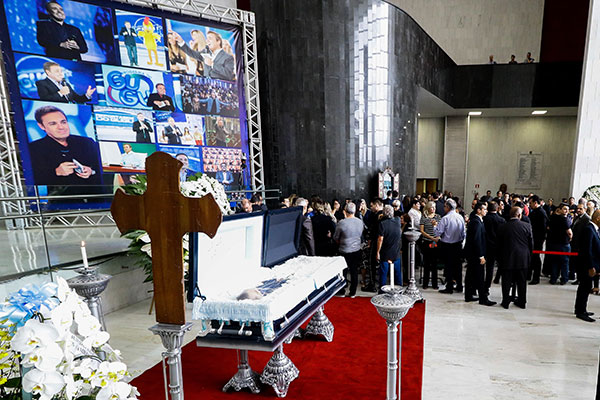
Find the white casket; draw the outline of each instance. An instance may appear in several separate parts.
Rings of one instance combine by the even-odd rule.
[[[302,216],[300,207],[294,208],[230,216],[225,217],[216,235],[212,240],[203,234],[190,233],[190,247],[189,300],[193,302],[193,319],[202,321],[202,329],[196,341],[199,346],[230,348],[252,350],[273,351],[345,285],[342,271],[347,267],[343,257],[318,257],[298,256]],[[263,295],[259,298],[238,300],[239,296],[249,289],[256,289]]]

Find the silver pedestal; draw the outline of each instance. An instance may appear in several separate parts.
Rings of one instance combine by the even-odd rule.
[[[183,325],[165,324],[159,323],[148,329],[154,334],[160,336],[163,345],[167,351],[162,353],[163,359],[163,368],[165,387],[165,398],[173,400],[184,400],[182,371],[181,360],[181,349],[185,333],[191,329],[193,323],[187,323]],[[168,368],[165,364],[165,357]],[[168,381],[167,378],[167,369],[168,371]]]
[[[260,375],[250,368],[248,360],[248,350],[239,350],[239,355],[238,370],[237,372],[222,389],[223,393],[227,391],[231,388],[236,391],[239,391],[245,388],[249,388],[251,392],[256,394],[260,392]]]
[[[306,337],[306,335],[323,335],[327,341],[327,342],[331,342],[333,340],[334,330],[334,326],[323,312],[324,308],[320,307],[315,313],[310,320],[304,333]]]
[[[291,335],[286,339],[284,343],[287,344],[291,344],[294,338],[301,338],[303,337],[302,332],[300,329],[301,328],[299,328],[294,331],[293,335]]]
[[[97,273],[96,268],[80,268],[76,270],[80,275],[69,279],[67,282],[70,287],[76,291],[76,293],[84,298],[92,314],[98,319],[102,326],[103,330],[106,330],[100,295],[106,288],[112,276],[104,274]]]
[[[416,301],[420,301],[423,300],[422,295],[416,284],[415,275],[415,248],[416,242],[422,234],[416,230],[410,229],[405,232],[404,235],[409,241],[409,282],[407,287],[404,291],[403,294],[408,296],[412,298]]]
[[[400,373],[398,365],[398,359],[401,358],[401,320],[407,313],[414,304],[415,300],[408,296],[402,294],[401,289],[389,286],[385,286],[381,289],[386,293],[375,296],[371,299],[371,303],[375,306],[379,314],[386,320],[387,326],[387,360],[388,366],[387,381],[386,400],[397,400],[397,395],[400,391]],[[398,344],[398,331],[400,331],[400,347]],[[400,329],[397,328],[400,323]]]
[[[290,383],[298,377],[299,373],[298,369],[292,362],[283,352],[282,345],[276,349],[274,354],[265,367],[261,376],[260,379],[262,383],[272,386],[275,392],[278,397],[286,397]]]

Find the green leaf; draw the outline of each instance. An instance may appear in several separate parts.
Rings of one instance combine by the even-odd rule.
[[[2,386],[6,387],[11,388],[19,388],[21,385],[21,377],[14,377],[14,378],[7,379],[9,380]]]

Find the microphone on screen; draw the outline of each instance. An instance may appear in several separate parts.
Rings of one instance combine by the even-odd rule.
[[[63,78],[60,83],[61,83],[62,86],[67,86],[67,82],[65,78]]]

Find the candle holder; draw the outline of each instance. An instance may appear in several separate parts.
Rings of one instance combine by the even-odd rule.
[[[71,288],[75,290],[78,294],[84,298],[92,314],[98,319],[102,326],[103,330],[107,331],[103,315],[101,300],[99,296],[106,288],[112,276],[110,275],[97,273],[97,268],[88,266],[76,270],[80,275],[67,280],[67,282]]]
[[[385,293],[372,297],[371,302],[376,308],[380,316],[386,320],[387,326],[387,361],[388,365],[387,380],[386,400],[397,400],[397,395],[400,391],[400,370],[398,364],[398,358],[401,362],[401,341],[402,337],[401,330],[401,320],[413,306],[415,302],[413,298],[403,294],[400,288],[389,286],[384,286],[381,290]],[[398,332],[400,332],[399,338],[398,340]]]
[[[423,299],[422,295],[416,284],[415,273],[415,248],[416,242],[422,234],[413,228],[412,228],[404,232],[404,236],[408,239],[409,243],[409,282],[407,287],[404,291],[404,294],[412,298],[416,301],[422,301]]]

